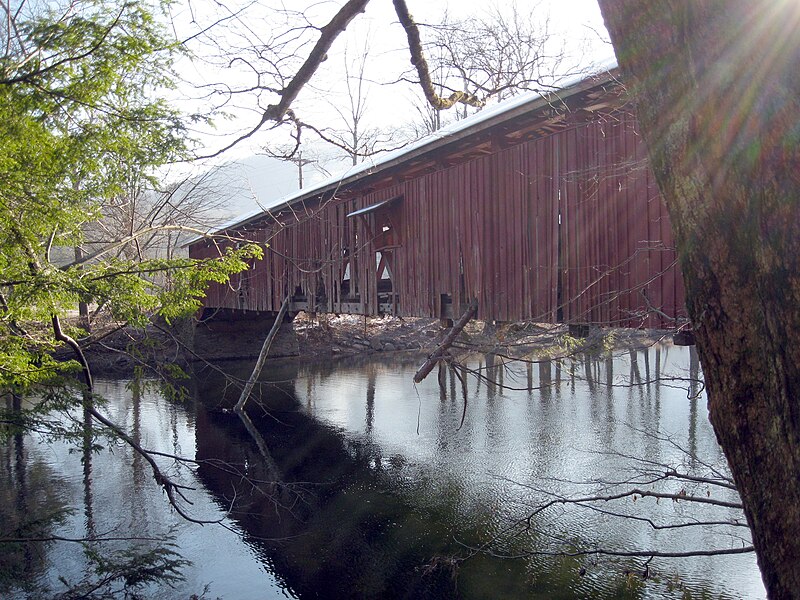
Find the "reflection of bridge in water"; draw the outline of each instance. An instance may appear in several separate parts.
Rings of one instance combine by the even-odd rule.
[[[676,449],[658,438],[641,435],[640,427],[656,427],[693,455],[711,463],[723,460],[696,389],[699,372],[693,349],[657,345],[651,348],[515,364],[495,355],[476,356],[468,364],[468,413],[462,425],[462,382],[452,370],[414,386],[411,380],[417,361],[408,356],[357,358],[270,372],[280,383],[263,387],[251,410],[258,440],[253,440],[234,414],[217,412],[222,388],[198,381],[202,393],[197,415],[197,458],[247,466],[248,477],[272,482],[276,472],[280,480],[263,494],[239,475],[204,466],[199,471],[202,482],[218,495],[221,506],[237,500],[231,516],[243,529],[251,545],[299,597],[400,598],[443,597],[484,598],[501,589],[504,597],[549,597],[557,591],[564,597],[621,597],[627,588],[618,564],[592,564],[597,576],[581,577],[573,561],[523,559],[511,561],[489,556],[473,556],[453,574],[445,559],[469,555],[469,545],[492,538],[524,512],[533,492],[527,486],[560,478],[618,478],[624,461],[610,451],[615,449],[661,462],[675,461]],[[660,565],[660,570],[678,573],[686,589],[717,596],[736,589],[749,574],[759,578],[753,559],[709,557]],[[543,515],[536,524],[584,541],[627,547],[656,540],[644,525],[609,526],[605,519],[569,518]],[[708,533],[665,533],[660,543],[672,549],[716,543]],[[647,515],[673,515],[674,502],[649,503]],[[669,578],[648,583],[648,589],[657,596]],[[509,549],[526,540],[506,540]],[[237,400],[233,389],[228,406]]]
[[[484,111],[408,147],[356,168],[353,174],[303,190],[278,205],[224,227],[214,239],[198,239],[190,244],[191,257],[206,258],[243,239],[268,244],[265,258],[225,285],[212,285],[205,302],[206,315],[247,318],[276,313],[288,295],[292,311],[454,318],[473,300],[478,300],[478,319],[489,321],[536,321],[644,327],[670,326],[685,315],[682,280],[677,269],[670,224],[624,91],[613,72],[577,82],[548,97],[524,96]]]

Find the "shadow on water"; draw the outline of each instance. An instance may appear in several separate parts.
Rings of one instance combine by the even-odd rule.
[[[246,465],[247,476],[253,480],[276,481],[276,485],[256,486],[216,468],[200,467],[199,477],[223,505],[236,499],[232,516],[247,533],[250,543],[259,548],[274,570],[300,598],[445,598],[457,596],[455,573],[440,556],[457,549],[446,543],[453,534],[426,512],[418,510],[393,493],[383,475],[373,467],[384,462],[379,446],[346,439],[304,412],[294,393],[294,381],[289,370],[280,371],[285,382],[263,386],[259,395],[251,399],[248,408],[252,425],[244,424],[234,413],[219,410],[221,406],[232,406],[238,395],[215,375],[198,382],[198,388],[203,390],[197,412],[197,460],[222,460],[233,465]]]
[[[64,482],[47,464],[29,453],[30,440],[20,433],[5,436],[0,431],[0,540],[27,538],[41,539],[53,535],[53,531],[63,519],[68,509],[62,497]],[[0,594],[4,596],[11,588],[32,585],[47,567],[45,541],[22,544],[0,542]],[[19,410],[21,401],[18,397],[7,394],[7,410]]]
[[[564,448],[591,438],[602,448],[629,443],[630,430],[619,424],[627,420],[669,424],[686,418],[692,455],[698,448],[698,396],[694,394],[686,407],[686,385],[676,390],[661,386],[667,356],[659,349],[631,354],[623,363],[604,354],[564,363],[508,364],[492,354],[481,357],[470,368],[481,376],[467,380],[467,372],[441,369],[418,388],[407,386],[417,362],[407,358],[356,358],[307,367],[290,366],[272,370],[248,404],[249,422],[243,422],[231,411],[239,391],[213,370],[197,376],[196,440],[197,459],[240,465],[248,477],[203,465],[198,476],[222,506],[234,506],[230,516],[246,533],[247,540],[291,593],[302,598],[644,598],[673,587],[663,582],[656,587],[624,575],[623,568],[597,569],[593,576],[581,577],[585,566],[598,563],[582,559],[510,560],[487,553],[471,555],[469,548],[487,543],[505,526],[519,499],[504,482],[506,466],[515,479],[559,473],[580,477],[593,475],[597,459]],[[626,547],[643,541],[629,530],[607,532],[577,521],[546,523],[554,535],[606,536]],[[735,598],[700,578],[687,587],[678,577],[672,598],[691,588],[693,597]],[[645,458],[663,459],[663,451],[653,439],[643,439],[637,448]],[[226,370],[245,380],[252,365],[226,363]],[[503,551],[514,553],[515,540],[499,540]],[[703,450],[713,449],[713,437],[704,429]],[[464,420],[463,397],[471,404]],[[690,379],[699,375],[692,360]],[[618,385],[621,380],[641,385]]]

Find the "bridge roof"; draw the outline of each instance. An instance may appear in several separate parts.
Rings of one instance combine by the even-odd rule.
[[[209,231],[206,235],[216,235],[254,225],[278,211],[301,202],[337,192],[403,166],[421,162],[445,148],[501,127],[507,133],[522,128],[521,117],[551,106],[556,111],[561,108],[568,99],[604,84],[618,82],[617,64],[614,60],[604,63],[591,75],[582,74],[565,80],[559,90],[544,94],[528,92],[486,108],[468,118],[452,123],[429,135],[398,149],[371,157],[345,171],[310,187],[299,190],[253,212],[238,216]],[[548,123],[542,123],[540,119],[535,126],[527,126],[542,135],[558,129],[555,117]],[[206,237],[199,235],[183,243],[184,248]],[[585,107],[586,110],[593,110],[602,106],[601,102],[596,106]]]

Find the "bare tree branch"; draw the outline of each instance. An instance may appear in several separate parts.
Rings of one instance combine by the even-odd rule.
[[[475,107],[482,107],[484,102],[472,94],[462,91],[453,92],[448,98],[441,97],[436,92],[427,62],[424,55],[418,28],[409,11],[405,0],[393,0],[395,11],[406,33],[412,64],[416,69],[424,95],[430,104],[437,109],[448,109],[460,103]]]
[[[327,58],[327,53],[335,40],[358,14],[363,13],[370,0],[349,0],[324,27],[320,28],[320,36],[315,45],[303,63],[289,82],[280,92],[280,99],[278,103],[269,105],[264,111],[257,125],[220,150],[203,158],[209,158],[216,157],[257,133],[266,123],[271,122],[279,123],[283,121],[292,104],[300,92],[309,81],[319,67]]]

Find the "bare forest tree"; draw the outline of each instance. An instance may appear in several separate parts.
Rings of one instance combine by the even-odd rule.
[[[355,166],[366,158],[377,154],[395,149],[403,144],[395,142],[395,130],[369,125],[370,88],[376,83],[367,76],[367,69],[371,61],[370,32],[368,31],[362,41],[346,47],[341,61],[344,92],[336,93],[326,90],[319,90],[317,95],[321,102],[328,105],[338,118],[336,123],[321,127],[307,123],[303,125],[315,135],[310,142],[305,137],[301,139],[299,128],[293,132],[294,144],[282,145],[275,148],[266,147],[262,150],[270,157],[291,162],[297,165],[299,189],[304,187],[304,167],[310,165],[326,173],[323,163],[336,162],[343,152],[351,166]],[[335,154],[331,157],[330,148]],[[350,51],[355,46],[356,52]]]
[[[367,119],[369,103],[369,81],[367,77],[367,66],[370,62],[370,36],[369,32],[353,57],[347,47],[343,59],[346,104],[341,107],[331,101],[331,106],[339,116],[343,126],[339,128],[332,128],[329,135],[334,144],[346,152],[353,167],[366,157],[388,149],[393,141],[392,132],[369,126]]]
[[[430,70],[435,76],[439,94],[450,94],[457,90],[463,90],[483,102],[504,100],[525,91],[547,92],[558,89],[559,81],[578,73],[592,71],[591,65],[586,65],[580,49],[568,51],[563,41],[551,31],[550,20],[541,6],[536,5],[522,12],[516,2],[501,7],[495,6],[483,15],[476,15],[463,19],[452,19],[446,12],[440,23],[427,23],[419,26],[427,39],[423,45]],[[435,131],[442,126],[442,111],[433,109],[429,103],[417,101],[415,108],[421,119],[420,132],[427,133]],[[460,103],[453,112],[455,119],[462,119],[480,108]],[[402,76],[405,81],[418,85],[420,80],[413,71]]]
[[[325,140],[325,129],[302,117],[296,105],[313,98],[311,81],[322,63],[327,60],[336,40],[354,19],[365,10],[370,0],[349,0],[333,14],[326,13],[318,18],[323,24],[312,21],[311,14],[300,11],[283,9],[268,12],[265,18],[284,23],[283,29],[276,26],[270,39],[255,35],[240,12],[228,8],[228,14],[221,18],[215,14],[216,23],[188,37],[210,53],[206,58],[216,66],[235,67],[239,71],[226,82],[212,81],[200,87],[201,92],[214,101],[215,106],[229,108],[243,105],[259,114],[254,125],[249,127],[210,155],[217,156],[248,140],[260,131],[289,130],[294,148],[285,155],[290,156],[300,149],[304,132],[311,131]],[[417,66],[418,78],[428,100],[440,110],[458,104],[483,105],[483,100],[465,92],[450,93],[448,97],[439,96],[431,79],[420,38],[420,31],[410,14],[405,2],[395,2],[396,9],[412,51],[411,61]],[[222,47],[219,37],[209,33],[222,26],[230,26],[235,33],[226,35],[226,44]]]
[[[55,258],[59,262],[78,265],[90,262],[116,260],[139,262],[155,259],[172,260],[186,254],[181,248],[184,241],[200,232],[209,230],[229,216],[224,212],[230,188],[225,186],[223,168],[215,168],[198,175],[187,176],[159,190],[154,178],[137,176],[128,178],[123,191],[102,202],[98,209],[101,216],[83,226],[83,238],[80,244],[74,247],[70,257]],[[92,329],[92,322],[104,307],[99,304],[91,314],[89,305],[81,300],[78,307],[81,326],[88,331]],[[151,276],[160,284],[169,287],[170,282],[163,272],[156,272]]]
[[[128,260],[142,260],[152,258],[172,259],[179,255],[181,244],[193,234],[172,227],[181,225],[189,230],[207,230],[228,217],[225,209],[230,191],[223,167],[208,170],[202,174],[183,177],[161,189],[151,179],[136,177],[130,180],[122,193],[105,202],[101,208],[102,217],[87,230],[83,251],[83,255],[94,255],[110,247],[111,256]]]
[[[432,70],[437,73],[442,90],[451,93],[456,90],[463,90],[481,99],[500,101],[527,90],[542,92],[556,89],[559,78],[575,74],[577,67],[564,64],[568,59],[564,45],[551,34],[549,18],[542,18],[543,10],[536,5],[522,13],[515,2],[500,9],[497,5],[484,16],[472,16],[465,19],[451,19],[446,13],[441,23],[425,25],[424,29],[430,39],[424,46]],[[456,110],[457,118],[463,118],[469,115],[469,105],[460,105]],[[408,80],[418,83],[413,74]]]

